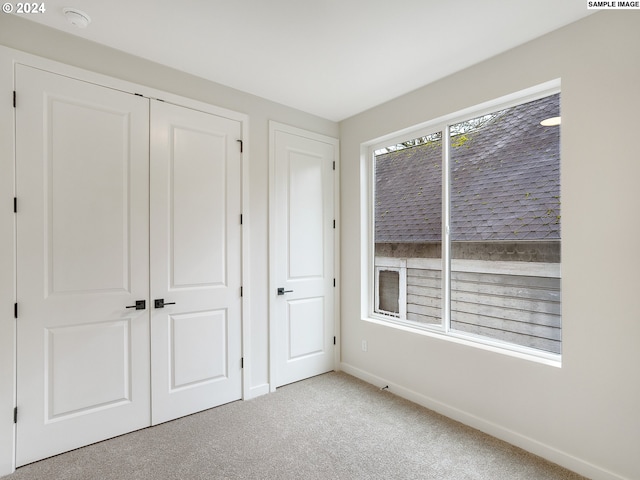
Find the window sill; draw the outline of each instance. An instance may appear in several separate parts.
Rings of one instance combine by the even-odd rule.
[[[557,368],[562,368],[561,355],[539,351],[482,337],[477,337],[470,334],[451,332],[444,332],[440,326],[424,327],[397,319],[387,318],[378,318],[371,316],[362,318],[363,321],[411,333],[425,336],[487,351],[533,362]]]

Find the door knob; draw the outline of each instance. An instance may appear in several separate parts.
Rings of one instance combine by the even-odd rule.
[[[137,300],[136,299],[135,304],[136,305],[126,306],[126,308],[134,308],[137,310],[142,310],[146,309],[146,301],[144,300]]]
[[[286,293],[290,293],[294,291],[292,290],[285,290],[285,288],[283,287],[279,287],[277,290],[277,295],[284,295]]]
[[[156,309],[163,308],[164,308],[165,305],[175,305],[175,302],[164,302],[164,299],[155,299],[154,302],[154,306]]]

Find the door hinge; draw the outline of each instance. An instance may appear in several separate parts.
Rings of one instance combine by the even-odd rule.
[[[240,153],[243,153],[243,140],[239,139],[236,141],[240,143]]]
[[[244,215],[240,214],[240,223],[242,226],[243,222],[243,216]]]
[[[14,424],[16,424],[17,423],[18,409],[17,407],[14,407],[14,411],[13,416]]]
[[[14,197],[13,201],[13,205],[14,213],[17,213],[17,197]]]
[[[333,169],[335,172],[336,168],[336,163],[337,162],[333,161]]]
[[[243,297],[243,286],[241,286],[240,289],[240,296]]]
[[[245,368],[244,367],[244,359],[245,358],[241,357],[241,369]]]
[[[135,96],[144,97],[144,95],[139,93],[134,93]]]
[[[18,317],[18,303],[15,303],[14,306],[14,318],[17,319]]]
[[[336,222],[334,218],[333,223],[333,227],[335,230],[336,226]]]
[[[336,284],[336,280],[334,277],[333,281],[333,285],[335,288]]]
[[[334,336],[333,339],[333,344],[336,345],[336,336]]]
[[[15,89],[13,92],[13,107],[16,108],[16,94],[17,96]]]

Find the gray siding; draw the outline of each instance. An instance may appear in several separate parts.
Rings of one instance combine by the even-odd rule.
[[[454,261],[452,266],[451,293],[451,329],[487,337],[554,353],[561,353],[561,317],[560,268],[558,264],[528,264],[521,262],[482,262]],[[421,323],[440,324],[442,316],[441,272],[437,264],[419,259],[407,259],[407,319]]]

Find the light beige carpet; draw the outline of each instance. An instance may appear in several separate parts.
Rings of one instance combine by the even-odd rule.
[[[247,401],[239,401],[157,426],[125,435],[22,467],[2,480],[173,479],[438,479],[465,480],[470,479],[507,480],[575,480],[584,478],[508,444],[453,421],[343,373],[330,373],[280,388],[277,392]]]

